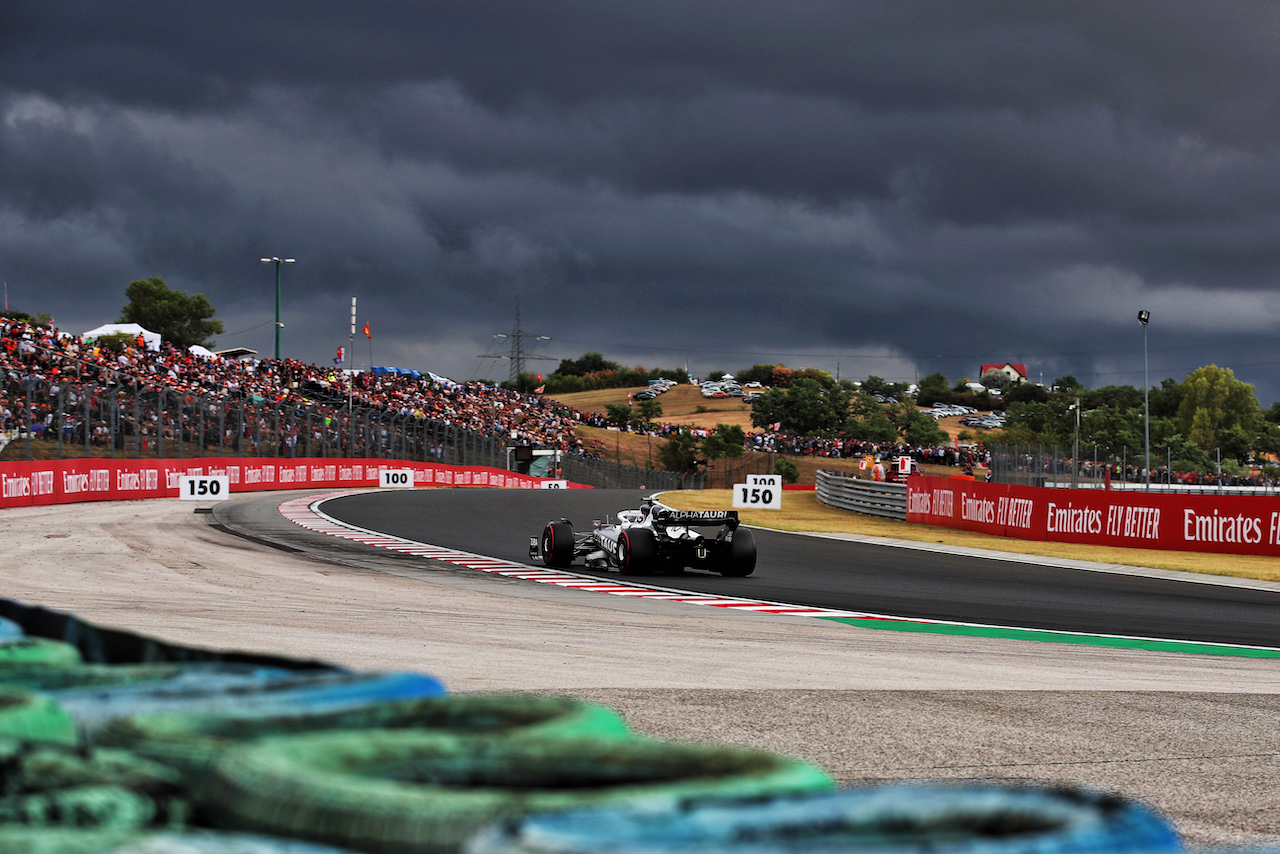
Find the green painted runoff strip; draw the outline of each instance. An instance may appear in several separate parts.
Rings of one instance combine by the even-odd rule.
[[[1199,643],[1188,641],[1133,638],[1060,632],[1044,630],[992,627],[939,623],[928,623],[903,620],[870,619],[839,617],[819,617],[823,619],[871,629],[1063,643],[1068,643],[1120,648],[1257,658],[1280,658],[1280,649],[1262,648],[1222,644]]]

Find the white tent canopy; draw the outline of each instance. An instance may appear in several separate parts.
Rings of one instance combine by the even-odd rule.
[[[158,351],[162,338],[159,333],[152,332],[135,323],[117,323],[115,324],[107,324],[85,332],[80,336],[82,340],[89,340],[108,335],[121,333],[128,334],[136,338],[139,334],[143,337],[147,350]]]

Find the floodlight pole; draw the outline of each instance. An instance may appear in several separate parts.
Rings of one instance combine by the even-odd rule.
[[[1149,490],[1150,482],[1150,428],[1149,405],[1149,370],[1147,340],[1147,330],[1149,319],[1149,310],[1140,310],[1137,315],[1143,329],[1144,349],[1144,449],[1145,453],[1144,474],[1144,484]]]
[[[280,268],[282,263],[294,264],[296,259],[288,258],[272,257],[270,258],[261,258],[261,263],[275,263],[275,316],[274,359],[278,361],[281,357],[280,352],[280,330],[282,325],[280,319],[280,289],[281,277]]]

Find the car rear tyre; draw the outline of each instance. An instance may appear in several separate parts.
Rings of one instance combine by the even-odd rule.
[[[621,531],[618,542],[618,563],[622,573],[632,575],[651,572],[656,564],[657,556],[657,542],[653,531],[645,528],[634,528]]]
[[[754,570],[757,559],[757,551],[753,533],[748,529],[740,527],[733,532],[733,537],[729,544],[723,567],[720,571],[723,576],[743,577],[751,575]]]
[[[541,542],[541,548],[544,564],[548,566],[561,568],[570,566],[574,557],[575,537],[571,524],[565,521],[549,522],[544,529]]]

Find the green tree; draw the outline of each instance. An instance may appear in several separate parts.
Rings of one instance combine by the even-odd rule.
[[[646,424],[658,420],[663,414],[663,409],[661,403],[656,399],[648,399],[639,402],[635,408],[636,419],[640,423]]]
[[[1183,395],[1181,384],[1172,378],[1165,378],[1161,383],[1160,387],[1151,389],[1148,395],[1148,403],[1151,417],[1177,418]]]
[[[918,409],[915,405],[903,402],[895,411],[895,423],[905,443],[915,446],[931,446],[943,444],[947,441],[947,435],[938,425],[935,419]]]
[[[1016,403],[1046,403],[1049,399],[1049,392],[1043,386],[1030,382],[1014,383],[1003,395],[1007,406]]]
[[[620,367],[617,363],[606,360],[600,352],[588,351],[576,360],[562,359],[555,373],[565,376],[583,376],[589,373],[611,370],[616,370]]]
[[[1191,441],[1206,451],[1220,446],[1224,437],[1234,427],[1251,436],[1257,434],[1261,427],[1261,415],[1253,386],[1235,379],[1232,369],[1210,365],[1193,370],[1182,384],[1183,397],[1178,412],[1180,431]]]
[[[610,403],[606,405],[606,417],[608,421],[620,428],[630,423],[632,419],[632,411],[631,407],[624,403]]]
[[[773,385],[774,369],[779,365],[771,364],[757,364],[749,368],[740,370],[735,376],[738,382],[745,384],[751,382],[758,382],[765,386]]]
[[[1135,409],[1140,419],[1144,404],[1144,399],[1142,389],[1126,385],[1107,386],[1087,391],[1081,388],[1071,390],[1070,395],[1079,394],[1082,399],[1082,404],[1086,410],[1101,408],[1111,408],[1124,410]]]
[[[736,425],[717,424],[715,428],[701,443],[702,455],[709,459],[734,458],[741,456],[744,452],[745,434],[741,427]]]
[[[806,377],[794,380],[786,390],[774,389],[760,396],[752,404],[752,425],[759,427],[767,427],[780,422],[782,431],[804,435],[833,433],[842,428],[848,416],[850,393],[838,386],[824,389],[818,380]]]
[[[896,397],[905,390],[905,386],[901,384],[890,382],[876,375],[870,375],[861,383],[861,390],[866,393],[872,395],[885,395],[891,397]]]
[[[24,323],[34,327],[43,326],[51,326],[53,321],[52,316],[46,312],[40,312],[33,316],[25,312],[14,310],[8,311],[0,311],[0,316]]]
[[[931,406],[936,402],[949,403],[952,395],[945,376],[940,373],[933,373],[922,379],[918,385],[916,400],[921,406]]]
[[[795,484],[799,479],[799,471],[796,465],[791,461],[785,458],[780,458],[775,461],[774,473],[781,476],[785,484]]]
[[[1054,380],[1051,384],[1051,388],[1055,391],[1072,394],[1080,390],[1084,390],[1084,385],[1070,373]]]
[[[1007,410],[1008,419],[1003,439],[1011,443],[1022,444],[1067,445],[1071,440],[1073,421],[1069,424],[1066,399],[1060,395],[1044,402],[1022,401],[1011,403]]]
[[[1089,409],[1082,413],[1080,438],[1082,447],[1093,444],[1106,448],[1111,454],[1120,454],[1124,448],[1131,458],[1143,452],[1145,445],[1141,408],[1104,407],[1096,409]]]
[[[688,429],[680,431],[659,447],[658,454],[659,461],[665,470],[676,472],[686,472],[693,467],[698,458],[698,439]]]
[[[856,440],[874,442],[896,442],[899,438],[899,429],[886,411],[884,406],[869,394],[853,394],[850,406],[850,413],[844,428],[847,435]]]
[[[982,374],[978,381],[985,387],[989,389],[1003,389],[1011,384],[1011,380],[1007,374],[999,370],[991,369]]]
[[[224,332],[222,322],[212,318],[216,311],[211,302],[202,294],[189,295],[182,291],[170,289],[160,277],[132,281],[125,291],[129,303],[123,307],[117,322],[139,324],[148,330],[159,333],[165,341],[182,350],[192,345],[214,346],[211,336]]]

